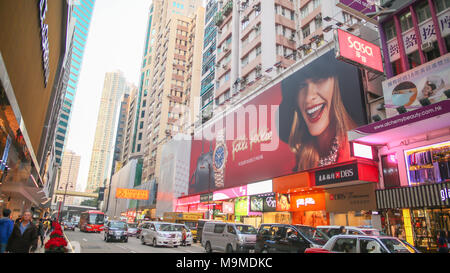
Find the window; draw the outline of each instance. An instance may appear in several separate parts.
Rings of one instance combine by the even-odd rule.
[[[446,10],[444,9],[450,8],[450,0],[436,0],[434,1],[435,5],[437,14],[438,13],[441,13],[439,12]]]
[[[225,228],[225,224],[216,224],[214,227],[214,233],[223,233],[223,232]]]
[[[355,238],[339,238],[341,239],[337,239],[334,246],[333,245],[332,251],[336,252],[351,253],[356,253],[356,247],[357,239]]]
[[[261,53],[261,46],[259,46],[255,49],[256,53],[256,56],[259,56]]]
[[[138,140],[142,140],[142,133],[139,133],[138,138]]]
[[[412,12],[408,12],[400,16],[400,23],[402,31],[403,32],[404,32],[412,28],[413,26],[412,18],[411,13]]]
[[[385,252],[380,244],[376,240],[366,238],[368,239],[361,239],[359,240],[360,244],[360,253],[385,253]]]
[[[227,232],[231,234],[236,234],[236,232],[233,226],[231,225],[227,225]]]
[[[301,9],[300,14],[301,12],[301,19],[303,19],[307,17],[309,13],[308,9],[308,5],[306,6],[305,7]]]
[[[419,23],[419,24],[431,17],[431,12],[427,1],[424,1],[424,2],[416,7],[416,11]]]
[[[302,32],[303,38],[304,39],[310,35],[310,26],[308,23],[308,25],[302,28]]]
[[[386,38],[388,41],[396,37],[396,31],[395,26],[393,21],[390,22],[384,25],[384,29],[386,34]]]

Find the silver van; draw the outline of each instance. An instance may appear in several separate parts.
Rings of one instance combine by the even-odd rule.
[[[253,253],[255,248],[257,231],[253,226],[239,223],[229,223],[212,221],[210,222],[206,222],[203,229],[201,243],[206,252],[210,253],[214,251],[225,252],[229,253],[236,252],[246,252]]]

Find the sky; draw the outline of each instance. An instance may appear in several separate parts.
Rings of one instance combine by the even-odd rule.
[[[133,83],[137,86],[140,73],[141,60],[144,48],[144,41],[147,28],[148,13],[152,0],[96,0],[87,42],[85,49],[83,62],[76,94],[72,111],[68,136],[65,148],[73,151],[81,157],[80,168],[77,183],[77,190],[84,191],[86,186],[96,125],[101,94],[103,87],[105,73],[119,69],[123,72],[128,82]]]

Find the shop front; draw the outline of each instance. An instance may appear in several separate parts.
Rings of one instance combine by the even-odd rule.
[[[376,191],[377,203],[377,208],[383,212],[385,230],[390,235],[399,237],[408,241],[424,251],[436,251],[437,247],[437,238],[440,231],[444,231],[448,232],[450,229],[450,182],[444,182],[417,186],[386,189]]]

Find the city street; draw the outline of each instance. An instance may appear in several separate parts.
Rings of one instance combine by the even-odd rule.
[[[105,242],[103,239],[103,233],[86,233],[82,232],[78,229],[75,231],[65,231],[65,233],[76,253],[202,253],[204,250],[199,243],[187,247],[179,246],[178,248],[162,247],[155,247],[141,244],[140,240],[135,237],[130,237],[127,243],[119,242]]]

